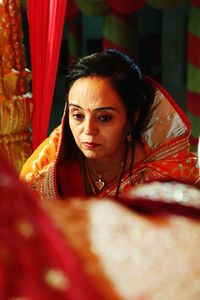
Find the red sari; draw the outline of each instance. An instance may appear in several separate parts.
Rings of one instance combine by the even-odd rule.
[[[195,155],[189,152],[189,139],[191,126],[186,116],[165,89],[152,79],[146,78],[155,89],[155,97],[141,133],[141,138],[146,154],[145,158],[133,166],[131,177],[128,173],[123,174],[119,191],[121,196],[128,187],[142,183],[154,181],[179,181],[191,184],[194,184],[198,178],[197,159]],[[65,197],[74,196],[86,195],[85,191],[84,178],[79,157],[77,155],[77,149],[70,143],[70,130],[68,124],[68,119],[67,112],[65,111],[61,125],[53,131],[49,138],[44,141],[27,161],[22,169],[21,176],[36,193],[39,193],[42,198],[55,199],[61,195]],[[102,190],[98,196],[115,195],[117,190],[118,182],[113,182]]]

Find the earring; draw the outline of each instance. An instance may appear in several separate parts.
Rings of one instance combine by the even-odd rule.
[[[129,131],[127,135],[127,141],[130,143],[132,140],[132,133],[130,128]]]

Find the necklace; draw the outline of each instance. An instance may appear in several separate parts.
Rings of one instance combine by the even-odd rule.
[[[105,184],[105,183],[100,176],[100,174],[98,178],[95,182],[95,185],[96,187],[99,191],[102,190]]]
[[[120,165],[116,169],[101,173],[98,172],[94,169],[88,166],[85,161],[85,167],[86,173],[88,180],[90,186],[93,193],[96,194],[96,192],[101,191],[107,183],[113,180],[119,176],[120,173],[121,175],[121,170],[122,170],[124,166],[124,162],[121,162]]]

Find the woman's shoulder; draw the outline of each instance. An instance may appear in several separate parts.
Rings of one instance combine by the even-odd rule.
[[[32,180],[32,178],[36,177],[38,173],[44,169],[46,169],[47,164],[48,165],[55,159],[59,142],[59,140],[61,132],[61,126],[57,126],[59,127],[55,128],[48,138],[45,139],[32,154],[24,164],[20,173],[20,178],[26,181],[28,181]]]

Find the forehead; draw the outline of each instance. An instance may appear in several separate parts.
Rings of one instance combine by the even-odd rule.
[[[69,91],[68,100],[69,104],[73,104],[78,105],[84,108],[90,107],[94,108],[104,106],[111,106],[118,109],[125,109],[125,108],[118,94],[110,82],[109,78],[104,78],[92,76],[93,77],[87,77],[81,78],[75,81]]]

